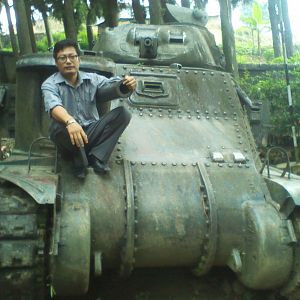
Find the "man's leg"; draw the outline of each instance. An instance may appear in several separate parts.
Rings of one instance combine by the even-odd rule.
[[[86,151],[89,156],[95,157],[104,164],[107,164],[110,156],[120,136],[129,123],[131,118],[129,111],[123,107],[117,107],[102,118],[98,121],[91,124],[91,125],[84,129],[88,137],[89,142],[86,146]]]
[[[79,149],[77,146],[72,145],[69,135],[65,127],[62,127],[60,131],[59,130],[53,138],[52,138],[54,142],[62,153],[67,155],[70,156],[73,161],[74,167],[74,173],[76,177],[80,178],[84,178],[85,176],[85,168],[86,168],[88,164],[85,151],[84,148]]]

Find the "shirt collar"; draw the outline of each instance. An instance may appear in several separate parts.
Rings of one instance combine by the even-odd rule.
[[[89,80],[91,79],[86,72],[79,71],[78,74],[78,81],[77,86],[80,86],[78,85],[82,84],[83,80]],[[57,72],[55,77],[54,80],[55,84],[65,82],[67,84],[69,84],[65,78],[60,74],[62,73]]]

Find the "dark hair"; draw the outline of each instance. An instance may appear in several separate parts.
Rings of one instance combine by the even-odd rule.
[[[67,47],[74,47],[78,56],[80,56],[80,50],[78,44],[78,43],[73,40],[67,39],[59,41],[54,45],[53,53],[53,56],[55,60],[56,60],[58,52],[62,50]]]

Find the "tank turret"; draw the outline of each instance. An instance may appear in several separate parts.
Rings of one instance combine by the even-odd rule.
[[[56,149],[47,140],[48,117],[43,111],[40,87],[41,82],[54,71],[54,63],[50,55],[25,57],[17,62],[16,144],[20,150],[0,165],[0,299],[6,299],[15,295],[34,299],[44,299],[48,293],[73,297],[86,294],[89,290],[90,280],[94,280],[100,296],[104,293],[106,283],[111,288],[105,299],[187,299],[207,297],[194,289],[199,283],[194,276],[203,276],[216,267],[229,268],[241,284],[252,290],[272,290],[291,299],[299,299],[299,220],[300,179],[287,170],[282,173],[261,164],[245,111],[240,101],[231,75],[222,71],[220,53],[207,29],[201,26],[173,25],[156,26],[131,24],[105,31],[95,46],[96,57],[81,56],[82,68],[109,76],[130,74],[137,79],[137,90],[127,99],[120,99],[111,103],[110,107],[123,106],[131,111],[132,119],[129,126],[121,137],[109,163],[112,172],[104,176],[97,176],[90,167],[84,183],[73,178],[69,162],[62,159]],[[166,288],[171,280],[174,290],[161,288],[161,295],[144,280],[142,284],[137,278],[154,278],[157,274]],[[165,275],[165,269],[184,274],[176,278]],[[187,296],[180,288],[185,284],[194,290]],[[29,156],[23,150],[30,146]],[[120,276],[128,281],[116,280]]]

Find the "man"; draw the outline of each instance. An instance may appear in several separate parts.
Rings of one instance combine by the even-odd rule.
[[[74,174],[77,178],[84,179],[86,174],[86,167],[89,163],[97,174],[103,174],[109,171],[108,162],[110,156],[118,139],[130,121],[130,113],[123,107],[118,107],[111,111],[106,115],[100,118],[99,117],[96,105],[96,96],[104,89],[108,91],[115,89],[115,85],[119,86],[119,90],[125,94],[132,93],[136,87],[136,81],[134,77],[126,75],[123,81],[118,77],[109,78],[96,74],[79,71],[80,59],[80,51],[77,43],[71,40],[63,40],[55,43],[53,54],[58,71],[46,80],[41,87],[45,104],[45,108],[52,120],[49,129],[50,137],[58,147],[62,151],[71,155],[74,165]],[[113,98],[118,97],[112,91]],[[104,101],[108,99],[99,99]]]

